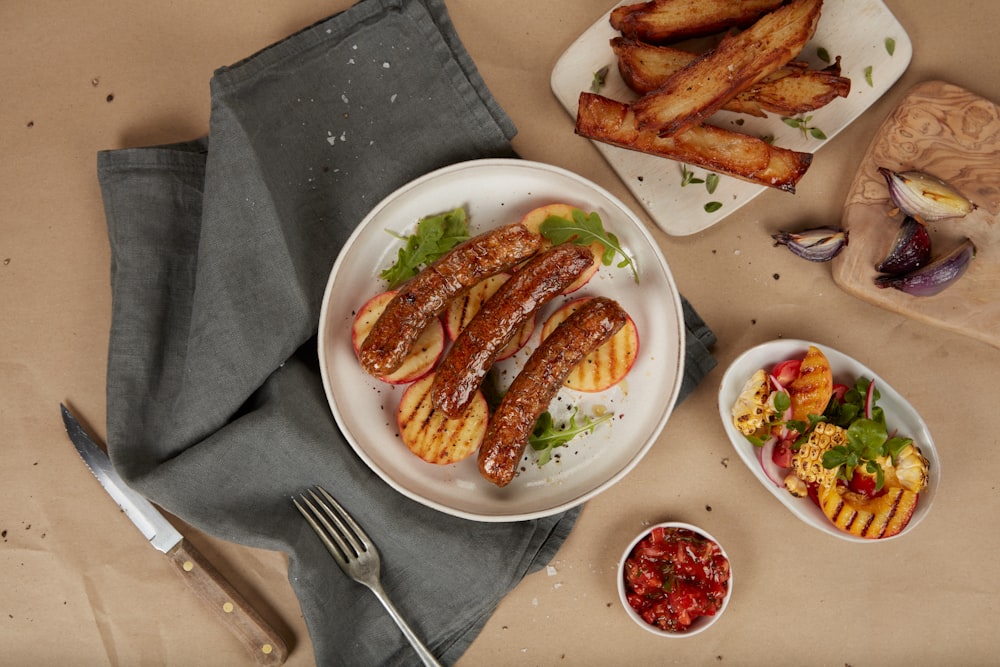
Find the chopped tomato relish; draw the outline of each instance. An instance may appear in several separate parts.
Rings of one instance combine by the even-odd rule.
[[[714,615],[721,607],[727,591],[730,570],[728,561],[717,544],[688,529],[656,527],[636,545],[625,562],[624,573],[627,600],[632,608],[648,623],[666,631],[685,632],[698,617]]]

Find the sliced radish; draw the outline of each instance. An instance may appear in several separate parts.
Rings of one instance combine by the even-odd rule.
[[[507,273],[501,273],[485,279],[476,285],[464,295],[451,301],[445,313],[445,325],[448,336],[454,341],[458,336],[485,303],[511,275]],[[497,361],[511,357],[529,341],[534,330],[536,321],[533,313],[530,318],[524,323],[516,336],[511,341],[497,356]]]
[[[779,441],[777,437],[773,436],[763,443],[762,447],[756,448],[757,458],[766,476],[779,487],[784,487],[784,479],[787,474],[787,469],[781,467],[774,463],[773,459],[774,449]]]
[[[458,462],[470,456],[481,444],[486,432],[489,416],[489,410],[484,396],[481,391],[477,392],[472,402],[458,418],[450,419],[433,407],[430,389],[435,375],[431,373],[408,387],[402,395],[397,412],[397,420],[401,438],[408,449],[423,460],[433,464],[446,465]]]
[[[553,216],[572,220],[572,213],[577,207],[563,203],[553,203],[530,210],[521,220],[521,224],[530,231],[540,235],[540,226],[548,217]],[[569,294],[578,290],[586,284],[597,272],[602,262],[603,253],[605,249],[602,243],[595,241],[588,246],[595,257],[593,264],[586,270],[571,284],[562,293]],[[547,239],[543,239],[539,252],[543,251],[552,245]]]
[[[439,318],[435,318],[421,334],[401,366],[393,373],[378,379],[391,384],[403,384],[415,381],[432,371],[442,354],[445,346],[444,328]],[[379,317],[396,293],[396,291],[387,291],[374,296],[363,305],[356,316],[352,325],[352,345],[356,355]]]
[[[639,347],[639,336],[634,322],[630,316],[625,325],[609,340],[591,353],[571,371],[564,384],[566,387],[583,392],[598,392],[603,391],[621,382],[631,369],[637,358]],[[541,339],[546,339],[558,326],[591,297],[584,297],[572,301],[562,306],[547,319],[542,328]]]
[[[873,415],[875,383],[874,378],[873,378],[868,387],[866,394],[864,406],[865,418],[871,420]]]

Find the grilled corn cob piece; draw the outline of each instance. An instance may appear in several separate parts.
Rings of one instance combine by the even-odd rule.
[[[826,422],[818,422],[808,439],[792,456],[792,470],[791,474],[807,484],[815,483],[825,488],[836,484],[837,469],[828,469],[823,466],[822,459],[824,452],[836,446],[847,444],[847,430]],[[788,480],[786,480],[786,486],[791,491]]]
[[[767,374],[763,369],[759,369],[747,381],[741,391],[732,409],[733,424],[744,436],[751,436],[758,432],[775,413],[773,407],[769,404],[770,384]]]
[[[919,448],[910,443],[897,454],[895,465],[890,461],[884,461],[880,462],[886,474],[886,484],[892,486],[898,486],[914,493],[921,493],[926,487],[928,482],[929,464],[927,460],[922,454]]]

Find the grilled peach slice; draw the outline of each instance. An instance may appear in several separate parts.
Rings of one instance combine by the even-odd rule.
[[[405,384],[421,378],[432,370],[442,355],[445,343],[444,329],[440,319],[435,318],[421,334],[414,345],[412,350],[399,369],[391,374],[378,379],[391,384]],[[356,315],[352,325],[352,345],[356,355],[378,318],[397,291],[387,291],[374,296],[363,305]]]
[[[533,209],[522,218],[521,224],[534,233],[539,234],[541,225],[548,217],[553,216],[572,220],[572,213],[577,207],[562,203],[553,203]],[[589,245],[594,257],[594,261],[591,267],[586,270],[569,286],[564,290],[564,294],[575,292],[588,282],[598,270],[601,264],[605,246],[597,240]],[[552,245],[550,241],[543,239],[539,252],[543,251]]]
[[[798,375],[786,388],[789,394],[792,411],[792,419],[807,422],[809,414],[820,415],[824,412],[832,396],[833,390],[832,371],[828,360],[821,350],[814,346],[810,346],[800,366]]]
[[[639,346],[639,337],[635,323],[629,315],[627,322],[612,338],[592,352],[571,371],[563,386],[582,392],[599,392],[607,389],[622,381],[634,364],[637,357]],[[543,325],[540,339],[545,340],[561,323],[591,297],[584,297],[572,301],[564,305],[552,314]]]
[[[871,497],[851,491],[843,486],[832,484],[818,489],[818,498],[821,510],[838,528],[855,536],[874,539],[891,537],[902,531],[912,516],[918,500],[918,494],[899,487],[888,488],[883,494]]]
[[[448,335],[454,341],[480,309],[485,301],[489,299],[511,275],[507,273],[501,273],[485,279],[476,285],[466,293],[450,302],[445,313],[445,328]],[[524,346],[530,339],[535,327],[536,318],[534,312],[522,326],[518,333],[504,349],[497,355],[497,361],[509,358]]]
[[[485,436],[489,417],[489,411],[484,395],[478,390],[469,406],[456,418],[449,418],[432,406],[431,390],[434,374],[431,373],[410,385],[402,395],[397,412],[397,419],[401,439],[410,451],[425,461],[440,465],[447,465],[463,460],[477,450]]]

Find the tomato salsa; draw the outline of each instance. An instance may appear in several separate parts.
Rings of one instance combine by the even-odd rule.
[[[649,624],[670,632],[685,633],[699,616],[713,616],[722,606],[727,592],[730,575],[730,564],[716,543],[693,531],[677,527],[656,527],[634,547],[625,562],[624,575],[626,594],[629,605]]]

